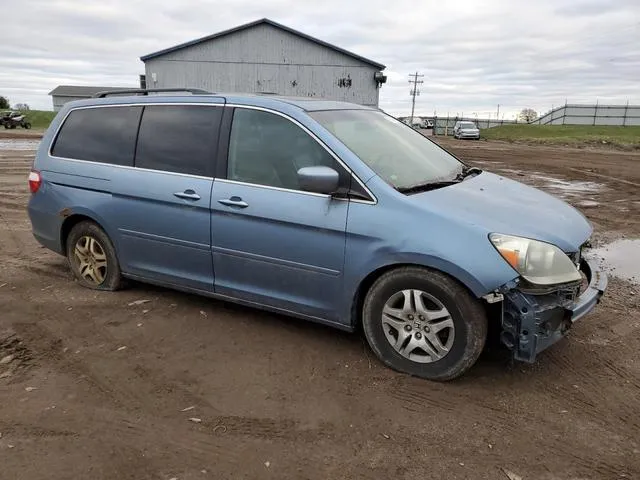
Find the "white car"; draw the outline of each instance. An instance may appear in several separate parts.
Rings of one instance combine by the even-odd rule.
[[[474,122],[468,121],[458,121],[455,125],[453,130],[453,134],[454,138],[459,139],[463,139],[467,138],[472,139],[479,140],[480,136],[480,131]]]

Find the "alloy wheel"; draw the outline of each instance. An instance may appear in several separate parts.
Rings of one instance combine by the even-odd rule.
[[[453,344],[455,336],[455,328],[453,320],[448,310],[437,298],[423,291],[414,289],[408,289],[397,292],[388,299],[383,308],[381,319],[382,325],[386,338],[395,351],[409,360],[420,363],[430,363],[440,360],[448,354]]]
[[[80,276],[87,281],[96,285],[101,285],[105,280],[107,273],[107,257],[103,247],[96,239],[90,236],[82,236],[77,240],[74,250],[74,255],[77,262],[77,268]]]

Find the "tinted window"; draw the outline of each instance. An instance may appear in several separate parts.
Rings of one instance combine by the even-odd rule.
[[[299,186],[297,176],[298,169],[309,166],[328,166],[340,172],[343,186],[349,180],[348,175],[329,153],[308,134],[292,122],[278,115],[258,110],[236,108],[234,113],[229,148],[227,178],[231,180],[297,190]]]
[[[181,173],[205,176],[212,176],[214,160],[222,111],[222,107],[184,105],[186,106],[147,106],[144,111],[139,134],[135,165],[137,167]]]
[[[52,152],[54,156],[112,164],[132,166],[137,132],[142,107],[103,107],[101,108],[81,109],[72,111],[65,121],[56,139]]]

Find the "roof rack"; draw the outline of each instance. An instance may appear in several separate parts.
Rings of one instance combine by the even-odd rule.
[[[193,94],[209,94],[213,93],[202,89],[194,88],[159,88],[157,89],[136,89],[114,90],[110,90],[98,92],[92,96],[95,98],[104,98],[110,95],[137,94],[147,95],[150,93],[182,92],[187,92]]]

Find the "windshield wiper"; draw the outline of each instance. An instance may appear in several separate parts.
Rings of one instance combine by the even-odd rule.
[[[397,187],[396,190],[404,194],[412,194],[436,189],[452,185],[460,182],[462,180],[454,179],[453,180],[437,181],[431,182],[427,182],[406,187]]]
[[[404,194],[412,194],[437,189],[459,183],[463,181],[470,176],[475,174],[476,175],[482,173],[482,170],[476,167],[465,166],[460,172],[455,175],[455,177],[449,180],[426,182],[405,187],[397,187],[396,190]]]

